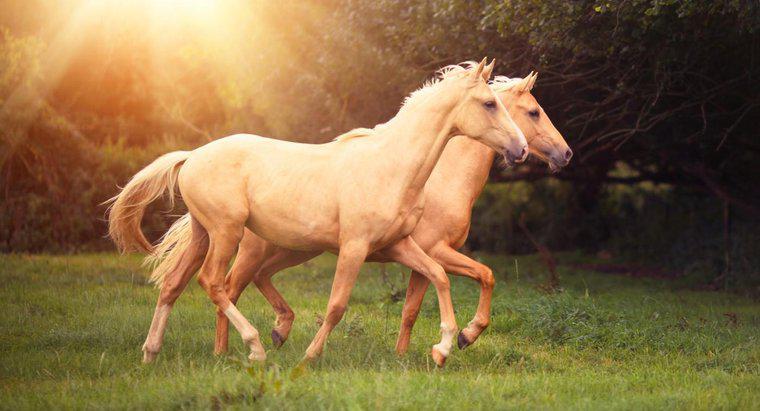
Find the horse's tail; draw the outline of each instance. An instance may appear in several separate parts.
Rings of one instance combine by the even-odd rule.
[[[158,289],[162,288],[164,280],[168,272],[172,271],[178,264],[189,245],[192,240],[192,232],[191,215],[187,213],[174,222],[168,231],[164,234],[152,253],[145,258],[143,265],[150,266],[152,270],[150,280]]]
[[[174,192],[178,174],[182,164],[189,158],[191,152],[185,151],[177,151],[163,155],[135,175],[121,191],[118,195],[110,199],[105,203],[111,203],[109,214],[109,235],[122,253],[134,249],[152,253],[154,248],[146,238],[141,230],[140,224],[146,208],[149,204],[160,197],[165,191],[169,191],[169,199],[173,208],[174,203]]]

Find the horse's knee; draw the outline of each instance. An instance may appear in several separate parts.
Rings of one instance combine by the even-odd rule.
[[[441,266],[438,265],[431,267],[430,272],[431,280],[438,291],[450,291],[450,281],[444,270]]]
[[[481,280],[482,287],[488,289],[492,290],[495,285],[495,279],[492,270],[484,265],[479,268],[479,272]]]
[[[346,304],[331,304],[328,308],[327,315],[325,319],[326,322],[333,325],[338,323],[342,318],[346,310]]]

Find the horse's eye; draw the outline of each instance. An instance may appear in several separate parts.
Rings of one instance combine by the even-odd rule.
[[[539,110],[535,109],[528,112],[529,115],[534,118],[538,118],[540,114]]]
[[[487,109],[491,110],[496,108],[496,102],[492,100],[485,102],[484,105]]]

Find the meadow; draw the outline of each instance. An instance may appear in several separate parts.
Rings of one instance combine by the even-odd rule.
[[[496,272],[492,325],[471,348],[454,351],[443,370],[435,368],[428,351],[438,338],[438,309],[433,293],[429,290],[406,357],[397,358],[394,349],[407,274],[398,266],[365,264],[344,319],[331,335],[322,358],[304,371],[296,367],[318,326],[327,301],[335,258],[327,255],[275,277],[275,281],[297,314],[291,338],[279,349],[273,349],[268,336],[274,317],[270,307],[256,291],[248,289],[238,305],[260,331],[268,354],[267,364],[250,366],[238,335],[231,331],[230,354],[213,356],[214,307],[195,281],[179,299],[172,314],[164,347],[155,364],[141,365],[141,349],[158,293],[147,281],[139,257],[97,253],[68,256],[10,254],[0,256],[0,381],[0,409],[225,409],[230,408],[313,409],[760,409],[760,303],[731,293],[697,291],[677,282],[606,274],[573,268],[573,263],[592,259],[578,254],[560,254],[562,291],[548,294],[540,288],[546,270],[536,256],[477,255]],[[467,279],[453,278],[452,293],[460,328],[474,315],[479,287]]]

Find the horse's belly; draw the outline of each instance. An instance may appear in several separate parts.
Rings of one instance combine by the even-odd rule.
[[[277,201],[254,201],[251,207],[247,226],[258,235],[279,246],[296,250],[328,250],[337,249],[339,234],[339,227],[337,219],[337,211],[327,205],[311,202],[291,202],[281,203]]]
[[[252,214],[247,224],[248,228],[255,233],[268,241],[285,248],[296,250],[332,250],[338,248],[338,234],[337,225],[331,226],[328,224],[317,222],[302,222],[287,218],[279,218],[270,216],[265,218],[258,218]]]

